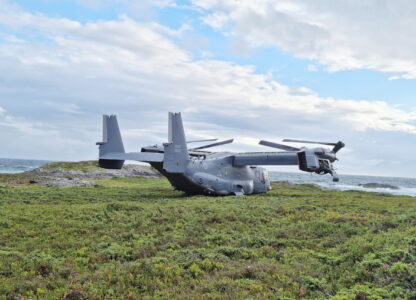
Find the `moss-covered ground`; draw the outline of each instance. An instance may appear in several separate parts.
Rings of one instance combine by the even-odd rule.
[[[416,198],[359,192],[323,191],[311,185],[288,186],[275,184],[272,191],[266,194],[240,197],[189,197],[173,190],[165,179],[128,178],[101,180],[91,187],[46,187],[38,186],[0,187],[0,299],[145,299],[149,298],[182,299],[277,299],[316,298],[353,299],[416,298]]]
[[[43,169],[47,170],[62,169],[68,171],[90,172],[93,171],[101,172],[104,170],[97,166],[98,162],[99,161],[93,160],[89,161],[71,162],[54,162],[48,163],[42,166]]]

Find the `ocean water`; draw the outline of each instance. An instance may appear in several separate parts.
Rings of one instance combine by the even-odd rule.
[[[0,158],[0,173],[19,173],[32,170],[46,163],[50,162],[51,161],[39,160],[17,159]]]
[[[322,175],[306,173],[298,173],[280,172],[270,171],[269,176],[272,181],[282,181],[286,180],[292,183],[298,184],[309,183],[315,184],[327,189],[342,190],[354,190],[374,192],[387,193],[398,195],[405,195],[416,196],[416,178],[385,177],[377,176],[347,175],[338,174],[340,178],[340,182],[333,182],[331,175]],[[400,188],[396,190],[386,188],[367,188],[359,186],[361,184],[366,184],[369,183],[386,184]]]
[[[286,180],[292,183],[299,184],[309,183],[316,184],[326,189],[345,190],[355,190],[386,193],[400,195],[405,195],[416,196],[416,178],[383,177],[350,175],[343,175],[339,174],[340,180],[339,182],[333,182],[330,175],[321,175],[305,173],[277,172],[271,170],[269,174],[271,181],[282,181]],[[0,173],[18,173],[32,170],[51,161],[39,160],[15,159],[6,159],[0,158]],[[384,188],[380,188],[370,189],[359,186],[359,184],[365,184],[370,183],[386,184],[399,187],[399,189],[395,190]]]

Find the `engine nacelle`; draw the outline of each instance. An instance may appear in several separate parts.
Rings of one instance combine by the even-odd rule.
[[[298,152],[298,155],[299,169],[303,171],[309,172],[313,172],[319,174],[333,173],[333,167],[331,162],[327,159],[320,158],[312,151],[304,150],[306,151],[302,151]]]

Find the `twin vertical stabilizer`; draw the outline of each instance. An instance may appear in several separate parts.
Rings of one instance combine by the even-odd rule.
[[[96,144],[99,145],[99,156],[100,158],[106,155],[113,154],[125,153],[124,147],[121,136],[116,116],[114,115],[103,115],[103,141]],[[99,159],[99,166],[104,168],[111,169],[121,169],[124,163],[124,160]]]
[[[99,166],[108,169],[121,169],[125,160],[135,160],[147,162],[163,162],[163,169],[171,173],[181,173],[185,172],[189,160],[189,156],[185,137],[183,125],[180,113],[169,113],[168,136],[168,143],[164,143],[164,153],[151,153],[139,152],[125,153],[124,147],[117,120],[116,115],[103,115],[103,141],[96,144],[99,145]]]
[[[164,143],[164,160],[163,167],[167,172],[174,173],[181,173],[185,172],[187,165],[189,161],[189,157],[184,131],[181,115],[180,113],[169,113],[168,134],[168,143]]]

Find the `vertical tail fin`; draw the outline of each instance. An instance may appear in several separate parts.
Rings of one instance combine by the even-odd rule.
[[[101,159],[102,156],[109,153],[125,153],[116,115],[103,115],[103,141],[96,144],[99,145],[99,166],[103,168],[112,169],[121,169],[124,163],[124,160],[113,160]]]
[[[186,140],[181,115],[180,113],[169,113],[168,134],[168,143],[164,144],[164,162],[163,167],[167,172],[174,173],[183,173],[187,166],[189,160],[189,156],[187,148]]]

